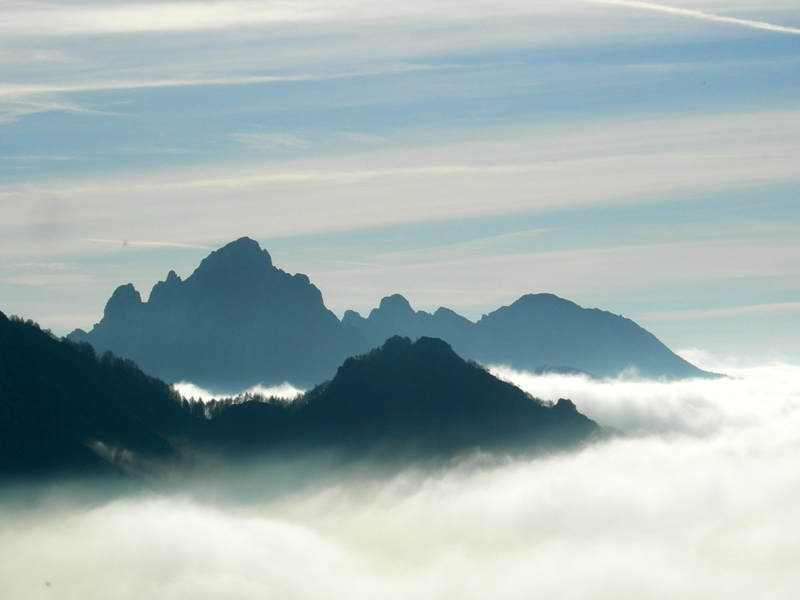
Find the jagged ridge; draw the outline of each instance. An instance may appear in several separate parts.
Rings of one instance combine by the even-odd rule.
[[[238,391],[260,383],[269,385],[288,382],[307,388],[333,376],[336,368],[346,357],[366,352],[394,336],[443,338],[461,355],[484,364],[502,364],[529,371],[544,368],[563,372],[580,371],[606,378],[632,368],[644,377],[673,379],[708,375],[671,352],[662,342],[630,320],[598,309],[587,309],[551,294],[530,294],[485,316],[475,323],[443,307],[432,314],[414,310],[400,294],[385,297],[367,318],[348,310],[341,321],[324,305],[320,291],[302,274],[291,275],[275,267],[269,255],[253,239],[241,238],[210,254],[184,282],[171,270],[165,281],[156,283],[146,303],[131,284],[118,287],[108,302],[102,319],[88,334],[77,329],[69,339],[89,342],[100,352],[109,349],[138,363],[145,371],[171,381],[187,380],[220,391]]]

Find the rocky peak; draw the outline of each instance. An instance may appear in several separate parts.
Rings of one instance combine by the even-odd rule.
[[[379,308],[372,311],[371,316],[377,311],[389,318],[412,318],[416,314],[407,299],[399,294],[395,294],[383,298],[379,304]]]
[[[105,306],[104,313],[104,319],[108,319],[113,320],[124,317],[141,306],[142,302],[140,293],[134,288],[133,284],[129,283],[120,286],[115,290]]]
[[[269,253],[255,241],[245,236],[209,254],[200,264],[189,279],[196,283],[210,281],[217,283],[229,283],[246,284],[265,275],[275,269]]]

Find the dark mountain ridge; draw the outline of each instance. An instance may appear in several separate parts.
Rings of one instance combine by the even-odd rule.
[[[347,310],[341,322],[324,304],[320,291],[302,274],[291,275],[275,267],[267,251],[250,238],[241,238],[210,254],[185,281],[171,270],[165,281],[155,284],[146,303],[130,283],[119,287],[107,303],[102,320],[88,333],[78,329],[69,336],[74,341],[89,341],[99,353],[108,350],[138,363],[145,371],[172,382],[186,380],[219,391],[243,390],[257,384],[272,385],[288,382],[306,388],[332,377],[337,366],[347,357],[366,352],[394,336],[439,338],[449,342],[460,355],[485,365],[500,364],[527,370],[583,371],[601,377],[613,377],[630,368],[643,377],[675,379],[709,375],[674,354],[654,336],[630,320],[598,309],[587,309],[551,294],[530,294],[492,312],[475,323],[444,307],[431,314],[414,310],[400,294],[387,297],[366,318]]]
[[[30,323],[0,315],[0,478],[109,473],[147,475],[174,469],[185,470],[211,456],[234,457],[271,454],[285,457],[295,452],[340,451],[345,458],[365,458],[414,460],[445,456],[474,449],[509,452],[571,448],[596,436],[601,429],[566,400],[549,407],[456,355],[447,343],[424,337],[414,343],[398,336],[364,356],[346,359],[329,382],[321,385],[294,402],[247,398],[204,406],[181,399],[165,382],[146,375],[131,362],[106,353],[99,358],[88,344],[59,340]]]
[[[349,457],[368,457],[416,459],[448,455],[478,449],[489,451],[516,452],[573,448],[601,433],[597,424],[578,412],[571,401],[562,399],[554,405],[547,405],[508,383],[497,379],[480,366],[464,361],[442,340],[422,337],[416,342],[397,336],[365,355],[349,358],[340,366],[332,380],[318,386],[293,402],[253,400],[223,404],[220,408],[212,407],[213,418],[203,424],[197,434],[201,444],[236,455],[275,451],[288,452],[338,451]]]
[[[127,472],[135,472],[155,463],[165,464],[179,457],[170,440],[185,434],[193,418],[178,396],[166,383],[146,375],[132,363],[109,354],[97,357],[90,345],[61,341],[29,322],[8,318],[0,312],[0,475],[40,475]]]

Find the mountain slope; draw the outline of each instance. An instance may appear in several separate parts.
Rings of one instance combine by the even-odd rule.
[[[167,384],[147,376],[131,363],[108,354],[98,359],[90,346],[73,344],[56,339],[33,324],[9,319],[0,312],[0,475],[45,475],[83,473],[107,473],[119,470],[137,471],[149,464],[177,459],[178,455],[168,439],[186,432],[193,418]]]
[[[204,407],[184,402],[166,383],[146,375],[131,362],[106,353],[98,359],[90,346],[57,339],[34,324],[0,315],[0,480],[11,477],[49,477],[60,475],[126,473],[149,475],[168,468],[189,469],[188,457],[202,465],[209,452],[232,456],[270,452],[283,456],[296,450],[311,452],[341,450],[347,456],[413,460],[473,449],[519,451],[573,447],[598,433],[600,428],[564,400],[551,407],[539,403],[514,386],[498,380],[478,366],[463,361],[442,340],[423,338],[416,342],[397,337],[363,357],[346,359],[330,382],[322,384],[292,404],[259,400],[213,405],[206,419]]]
[[[673,353],[653,335],[629,319],[598,309],[585,309],[572,302],[550,294],[531,294],[522,297],[509,306],[501,308],[483,317],[477,324],[479,342],[472,352],[476,360],[530,370],[545,365],[574,368],[603,377],[615,376],[628,369],[632,369],[642,376],[656,378],[664,377],[674,379],[703,376],[707,374]]]
[[[236,438],[241,449],[286,448],[304,449],[337,448],[356,455],[371,454],[422,456],[441,455],[475,448],[506,451],[571,447],[599,433],[599,427],[577,411],[570,401],[562,400],[554,406],[546,406],[510,384],[497,379],[480,367],[462,360],[449,345],[439,339],[421,338],[413,343],[407,338],[393,337],[379,348],[361,357],[347,359],[330,382],[318,387],[290,405],[249,402],[229,407],[207,424],[204,438],[223,446],[226,439]]]
[[[546,367],[569,371],[574,369],[603,377],[613,377],[630,368],[645,377],[675,379],[710,375],[677,356],[653,335],[629,319],[598,309],[585,309],[572,302],[551,294],[529,294],[484,316],[476,324],[442,307],[433,314],[413,310],[406,299],[399,295],[387,297],[365,319],[352,311],[346,314],[343,322],[355,329],[371,344],[378,345],[392,335],[440,337],[448,341],[459,354],[482,364],[503,364],[517,369],[533,371]]]

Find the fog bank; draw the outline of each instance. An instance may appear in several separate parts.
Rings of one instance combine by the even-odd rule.
[[[632,434],[594,445],[579,452],[523,460],[474,456],[442,469],[415,468],[370,476],[355,472],[329,473],[296,486],[286,481],[301,465],[251,467],[218,487],[196,484],[171,487],[182,491],[143,492],[90,502],[70,500],[56,487],[29,507],[0,502],[0,587],[5,598],[155,599],[480,598],[767,598],[794,598],[799,587],[800,523],[800,367],[779,364],[729,371],[730,378],[669,383],[634,381],[600,381],[558,376],[539,377],[499,370],[545,400],[572,397],[579,409],[603,424]]]
[[[262,385],[257,385],[244,391],[238,391],[230,393],[217,393],[203,388],[187,381],[181,381],[181,382],[173,384],[173,388],[182,396],[187,399],[193,398],[200,401],[207,402],[240,395],[251,394],[271,398],[271,397],[292,400],[301,395],[304,391],[293,386],[287,382],[276,386],[266,387]]]

